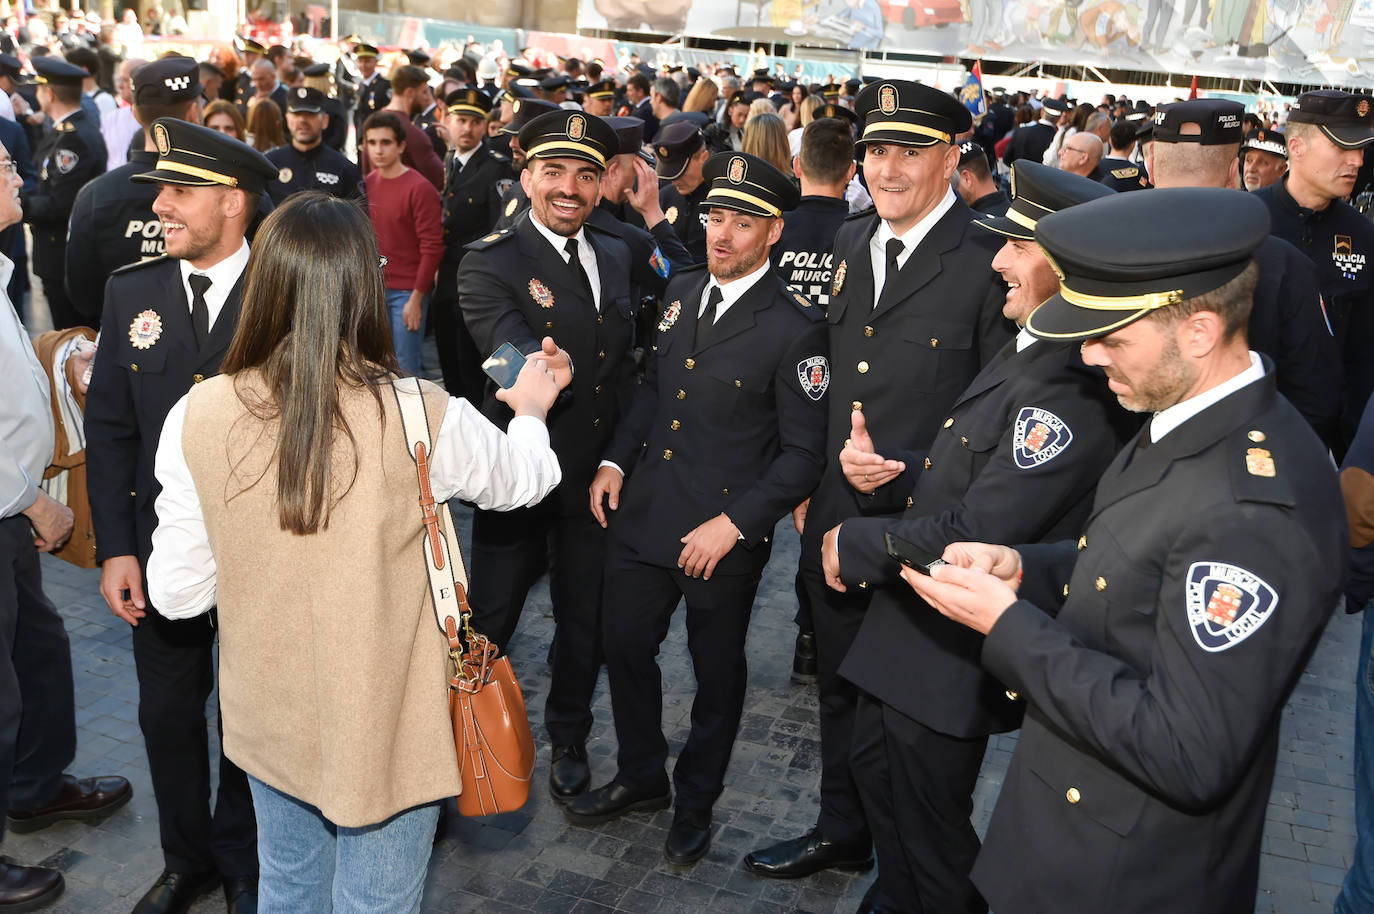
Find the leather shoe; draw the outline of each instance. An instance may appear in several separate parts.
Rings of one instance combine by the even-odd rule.
[[[804,835],[748,854],[744,860],[745,869],[756,875],[771,878],[802,878],[827,869],[862,872],[871,869],[874,864],[869,843],[842,844],[828,840],[817,827]]]
[[[879,881],[875,880],[868,889],[856,910],[856,914],[882,914],[885,910],[885,898],[879,885]]]
[[[257,914],[258,908],[257,900],[258,878],[255,874],[250,876],[224,877],[223,882],[224,893],[227,905],[227,914]]]
[[[683,817],[675,816],[665,841],[664,852],[665,859],[670,863],[679,866],[689,866],[694,864],[707,854],[710,848],[711,842],[709,825],[704,828]]]
[[[26,866],[10,863],[0,863],[0,911],[4,913],[29,911],[43,906],[55,900],[64,890],[64,879],[59,871],[46,867]]]
[[[551,794],[556,801],[564,802],[585,792],[590,782],[590,773],[585,744],[555,745],[552,751],[552,760],[549,779],[549,787]]]
[[[78,820],[102,818],[127,802],[132,796],[131,784],[124,778],[117,776],[78,779],[63,773],[59,790],[53,801],[34,810],[8,810],[7,827],[15,833],[29,833],[43,828],[60,820]]]
[[[634,810],[644,810],[657,811],[668,807],[671,797],[666,788],[661,791],[638,791],[613,781],[607,785],[585,793],[571,800],[565,808],[565,816],[575,824],[584,825],[600,824]]]
[[[180,873],[164,870],[160,877],[134,908],[133,914],[185,914],[199,897],[212,890],[218,875],[212,871],[194,874]]]
[[[815,636],[813,632],[801,631],[797,636],[795,644],[791,681],[800,684],[812,684],[817,682],[818,678]]]

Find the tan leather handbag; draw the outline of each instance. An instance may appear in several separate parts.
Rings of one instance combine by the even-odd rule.
[[[507,655],[498,657],[499,647],[471,628],[471,611],[466,598],[467,576],[448,503],[435,503],[429,481],[429,462],[432,447],[419,381],[413,377],[393,381],[408,446],[417,467],[423,525],[426,532],[424,548],[437,622],[447,641],[453,667],[447,692],[461,777],[461,792],[457,799],[458,810],[465,816],[488,815],[518,809],[528,800],[535,759],[535,748],[522,693]]]

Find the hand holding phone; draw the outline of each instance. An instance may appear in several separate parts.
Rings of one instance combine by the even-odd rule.
[[[495,352],[482,363],[482,370],[501,388],[508,389],[513,386],[527,358],[510,342],[505,342]]]
[[[888,555],[904,565],[928,576],[934,567],[947,564],[943,559],[924,550],[912,543],[889,532],[885,532],[885,544]]]

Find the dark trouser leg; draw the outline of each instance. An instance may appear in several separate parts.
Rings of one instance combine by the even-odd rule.
[[[48,303],[54,329],[67,329],[81,324],[81,319],[67,296],[64,277],[60,274],[47,274],[39,276],[42,282],[44,295]]]
[[[42,592],[39,560],[27,519],[21,515],[0,520],[0,809],[34,809],[51,801],[60,787],[62,774],[75,756],[76,741],[72,672],[69,642],[60,614]],[[0,819],[0,838],[4,826]]]
[[[469,600],[473,613],[472,628],[494,641],[504,652],[517,626],[529,589],[545,566],[547,558],[548,529],[552,516],[544,505],[502,513],[476,509],[473,516]]]
[[[438,286],[430,305],[429,321],[435,335],[435,341],[446,390],[453,396],[464,398],[475,405],[481,405],[486,376],[480,368],[482,360],[461,316],[460,305],[456,293],[445,292],[441,297]]]
[[[216,868],[211,842],[210,780],[205,706],[213,684],[212,646],[215,634],[209,615],[181,621],[166,620],[150,606],[147,614],[133,630],[133,650],[139,685],[139,718],[146,745],[152,783],[158,806],[159,823],[166,869],[185,873],[204,872]]]
[[[601,663],[601,634],[600,621],[603,577],[606,559],[607,535],[588,510],[579,515],[557,518],[555,522],[553,558],[550,570],[550,587],[555,623],[550,689],[545,706],[545,727],[554,745],[573,745],[585,742],[592,724],[591,704]]]
[[[817,647],[820,734],[822,747],[821,808],[818,820],[822,833],[832,841],[847,844],[862,844],[870,839],[868,826],[850,768],[850,753],[857,688],[838,675],[838,668],[849,649],[863,620],[870,598],[868,591],[854,589],[842,594],[826,586],[819,564],[819,557],[803,554],[800,572],[810,600]]]
[[[618,744],[617,781],[632,789],[647,791],[667,788],[666,765],[668,746],[662,732],[662,694],[660,670],[656,658],[669,627],[671,616],[682,596],[674,575],[667,569],[638,562],[628,548],[611,537],[606,566],[603,623],[603,641]]]
[[[986,914],[987,906],[968,878],[980,846],[970,820],[972,797],[987,742],[986,736],[963,740],[936,732],[861,693],[856,712],[852,765],[874,835],[883,893],[897,911],[938,914]]]
[[[711,807],[720,794],[740,721],[747,682],[745,640],[760,574],[714,575],[709,581],[697,580],[675,573],[686,599],[688,644],[698,687],[692,706],[690,734],[674,768],[675,804],[677,811],[693,817],[693,824],[701,828],[709,824]]]
[[[248,778],[245,772],[225,756],[221,750],[219,754],[219,781],[215,801],[210,839],[211,851],[216,867],[221,874],[228,877],[252,875],[258,873],[257,836],[257,822]],[[221,746],[223,742],[222,719],[217,719]]]
[[[812,632],[814,627],[809,594],[807,592],[803,575],[799,566],[794,582],[794,588],[798,603],[797,609],[794,620],[800,632]]]

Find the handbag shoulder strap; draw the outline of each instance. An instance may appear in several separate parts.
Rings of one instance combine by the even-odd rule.
[[[420,383],[417,378],[399,378],[392,381],[408,449],[416,464],[419,487],[418,501],[426,533],[422,549],[426,561],[437,624],[449,639],[451,647],[457,647],[458,622],[466,624],[471,614],[466,595],[468,579],[448,502],[436,502],[431,489],[429,469],[434,439],[431,434]]]

